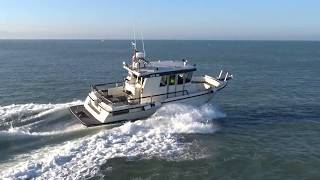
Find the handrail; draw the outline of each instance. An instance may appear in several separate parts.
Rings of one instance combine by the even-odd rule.
[[[123,83],[125,81],[117,81],[117,82],[103,83],[97,84],[92,85],[94,86],[99,86],[108,85],[120,83]]]
[[[183,91],[179,91],[167,93],[159,94],[148,96],[141,97],[137,98],[129,99],[127,100],[134,100],[146,98],[150,98],[164,95],[175,94],[181,92],[186,92],[187,95],[189,95],[189,94],[188,90],[181,90]]]
[[[90,87],[93,91],[94,90],[98,91],[99,89],[96,87],[108,85],[112,85],[117,84],[115,85],[120,84],[125,82],[123,81],[119,81],[117,82],[106,83],[94,84],[90,85]]]
[[[147,98],[151,98],[151,102],[152,102],[152,98],[165,95],[174,94],[181,92],[183,92],[183,95],[187,94],[188,96],[189,94],[188,90],[181,90],[183,91],[179,91],[167,93],[158,94],[154,95],[141,97],[137,98],[128,99],[125,101],[118,101],[121,102],[126,102],[130,101],[139,100]],[[100,96],[101,95],[102,96],[96,98],[101,98],[103,102],[106,102],[108,104],[116,104],[110,100],[106,98],[98,92]],[[90,99],[93,100],[93,99],[89,94]],[[117,101],[116,103],[118,103]]]

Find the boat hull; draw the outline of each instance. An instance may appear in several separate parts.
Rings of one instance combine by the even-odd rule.
[[[78,120],[84,125],[88,127],[98,126],[101,125],[110,124],[121,123],[129,121],[134,121],[140,119],[144,119],[149,117],[156,112],[156,110],[160,108],[163,105],[171,103],[188,104],[195,106],[199,106],[204,104],[211,100],[213,98],[214,92],[215,91],[210,91],[205,93],[192,95],[191,95],[187,97],[178,98],[180,97],[172,98],[168,99],[162,102],[157,104],[153,103],[149,104],[145,104],[134,108],[135,110],[130,109],[130,107],[127,108],[131,110],[126,113],[114,115],[113,116],[111,112],[103,122],[100,121],[96,118],[86,109],[84,105],[73,106],[69,108],[71,112],[76,118]],[[148,105],[148,108],[144,108],[147,107]]]

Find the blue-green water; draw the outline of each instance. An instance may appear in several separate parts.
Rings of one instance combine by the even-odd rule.
[[[60,40],[0,40],[0,177],[13,179],[24,178],[54,179],[69,178],[81,179],[85,178],[126,179],[298,179],[320,179],[320,95],[320,42],[232,41],[145,41],[147,56],[154,60],[163,59],[187,59],[192,63],[197,64],[198,74],[218,75],[221,68],[233,73],[235,78],[225,89],[217,94],[212,102],[202,107],[195,107],[176,104],[164,107],[147,120],[127,123],[119,127],[85,128],[72,118],[67,109],[70,105],[82,103],[88,92],[90,84],[119,80],[126,73],[122,68],[122,61],[130,61],[130,41]]]

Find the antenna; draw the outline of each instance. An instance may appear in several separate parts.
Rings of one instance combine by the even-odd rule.
[[[135,50],[137,49],[136,46],[136,37],[135,24],[134,24],[133,28],[134,38]]]
[[[141,33],[142,43],[144,56],[146,56],[144,44],[143,35],[141,31]]]
[[[134,42],[131,42],[132,46],[133,50],[132,48],[133,52],[132,55],[133,53],[132,58],[132,65],[136,60],[136,51],[137,53],[136,39],[135,25],[134,23],[133,28]]]

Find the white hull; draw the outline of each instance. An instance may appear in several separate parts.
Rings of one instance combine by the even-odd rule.
[[[182,96],[177,97],[169,98],[160,103],[153,103],[142,104],[138,106],[132,107],[129,105],[125,108],[121,109],[124,110],[128,109],[128,112],[126,113],[114,115],[112,113],[108,112],[101,108],[99,114],[88,105],[90,98],[89,96],[84,105],[84,106],[89,113],[96,119],[102,123],[100,124],[107,124],[120,122],[127,121],[131,121],[139,119],[143,119],[149,117],[156,112],[156,110],[160,108],[163,105],[171,103],[177,103],[188,104],[196,106],[199,106],[204,104],[211,100],[213,98],[214,92],[212,91],[208,91],[206,92],[198,93]],[[150,107],[148,108],[143,108],[145,107]]]
[[[200,106],[206,103],[212,99],[214,94],[213,92],[211,93],[207,93],[203,95],[192,97],[186,97],[172,98],[168,99],[157,106],[158,105],[153,106],[149,109],[145,110],[142,109],[138,111],[130,111],[129,109],[129,113],[112,116],[109,112],[109,114],[104,121],[104,123],[113,123],[121,121],[130,121],[139,119],[143,119],[149,117],[156,112],[156,110],[160,108],[162,106],[171,103],[176,103],[187,104],[195,106]],[[148,106],[148,104],[145,105],[140,107]]]

